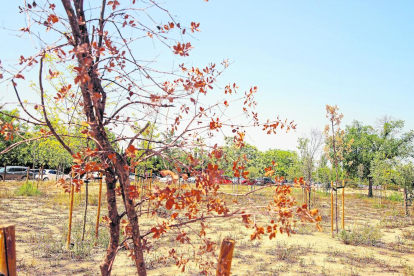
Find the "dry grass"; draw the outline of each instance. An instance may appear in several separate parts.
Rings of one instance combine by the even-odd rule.
[[[245,228],[238,218],[224,222],[215,221],[208,223],[209,229],[208,235],[216,244],[215,255],[209,258],[214,262],[218,252],[218,247],[223,238],[230,237],[236,240],[232,270],[235,275],[296,275],[300,274],[313,275],[413,275],[414,253],[413,255],[414,239],[412,218],[402,217],[402,207],[399,201],[383,201],[383,208],[374,207],[378,200],[364,197],[355,192],[347,194],[346,225],[349,234],[358,229],[367,235],[362,229],[366,225],[375,226],[379,234],[375,239],[375,243],[354,243],[358,246],[343,244],[338,237],[331,239],[330,234],[330,196],[322,192],[315,193],[315,207],[319,209],[323,219],[324,232],[317,232],[313,226],[299,224],[296,228],[297,234],[291,237],[284,235],[278,235],[275,240],[269,241],[267,237],[262,240],[250,241],[251,230]],[[5,182],[0,184],[0,223],[11,223],[16,225],[19,275],[99,275],[98,265],[102,259],[109,237],[102,223],[99,238],[98,245],[94,246],[94,229],[97,201],[98,183],[90,183],[89,207],[85,240],[81,242],[82,223],[85,200],[85,193],[76,194],[72,238],[73,245],[69,251],[66,247],[66,242],[69,196],[54,186],[53,182],[40,183],[39,188],[42,193],[41,197],[27,197],[17,196],[14,192],[22,183]],[[184,256],[191,256],[194,252],[193,247],[200,246],[196,239],[192,246],[184,246],[176,240],[175,235],[171,232],[151,244],[153,250],[145,256],[150,275],[197,275],[197,267],[193,262],[188,265],[185,273],[180,273],[171,259],[164,259],[171,247]],[[114,264],[114,275],[135,275],[135,270],[125,251],[120,251]],[[271,190],[266,189],[249,197],[239,199],[239,204],[263,203],[272,198]],[[141,220],[142,229],[150,228],[153,221],[168,214],[168,210],[162,210],[154,217],[144,215]],[[301,190],[295,188],[293,193],[301,200]],[[248,187],[239,187],[238,192],[248,191]],[[224,190],[231,192],[231,186],[224,186]],[[106,207],[102,206],[102,215],[106,214]],[[257,217],[257,222],[265,222],[263,218]],[[232,196],[222,196],[231,202]]]

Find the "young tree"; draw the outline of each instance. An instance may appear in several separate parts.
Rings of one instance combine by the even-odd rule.
[[[146,275],[145,252],[149,249],[149,239],[157,239],[166,232],[178,229],[177,238],[186,243],[192,243],[186,233],[188,224],[200,223],[201,231],[197,234],[201,240],[200,254],[210,254],[213,250],[213,241],[206,237],[204,221],[213,218],[227,218],[239,215],[247,225],[253,229],[252,240],[267,232],[272,239],[277,231],[292,233],[291,222],[298,215],[302,220],[320,221],[316,211],[308,212],[306,206],[297,207],[289,195],[290,187],[275,187],[276,196],[266,211],[272,215],[271,223],[265,228],[250,220],[251,209],[243,207],[231,211],[219,196],[219,186],[213,181],[223,173],[212,160],[222,158],[223,150],[216,146],[206,147],[209,159],[206,164],[190,153],[198,146],[200,141],[218,135],[221,129],[228,128],[234,135],[233,139],[237,148],[244,148],[246,127],[260,127],[268,133],[276,133],[277,128],[294,129],[295,125],[279,119],[262,123],[254,109],[256,105],[254,97],[258,87],[252,87],[239,97],[236,83],[226,85],[221,97],[212,92],[217,79],[230,64],[224,60],[219,67],[212,63],[202,67],[188,67],[184,62],[172,70],[164,69],[154,62],[153,56],[144,57],[145,43],[164,47],[181,60],[187,57],[193,48],[187,36],[200,31],[200,22],[180,23],[161,5],[153,1],[92,1],[87,7],[83,0],[46,1],[43,5],[26,2],[20,10],[28,20],[21,32],[40,42],[41,50],[28,57],[21,56],[19,60],[21,67],[17,70],[2,67],[2,76],[11,82],[21,109],[27,115],[18,117],[25,122],[41,126],[42,137],[53,135],[73,157],[73,173],[82,174],[97,170],[103,172],[106,177],[108,215],[106,219],[110,234],[110,238],[106,255],[100,267],[102,275],[109,275],[116,255],[120,248],[128,249],[136,266],[138,275]],[[128,171],[156,156],[170,162],[178,173],[183,166],[198,176],[196,186],[186,189],[169,186],[156,187],[143,196],[130,183]],[[26,71],[38,69],[37,84],[39,99],[33,102],[22,102],[19,87],[26,77]],[[140,224],[140,215],[136,208],[150,200],[152,204],[149,212],[154,215],[159,208],[164,207],[172,212],[171,217],[153,221],[153,225],[145,227]],[[228,106],[238,104],[245,117],[245,123],[236,124],[222,115]],[[72,146],[71,130],[80,126],[83,141],[91,140],[96,147],[86,146],[79,148]],[[168,140],[143,136],[153,118],[160,130],[170,135]],[[169,255],[184,270],[188,259],[171,249]],[[187,154],[188,165],[184,164],[177,158],[167,153],[175,148]],[[204,273],[211,267],[211,263],[202,258],[195,258]],[[234,174],[247,175],[245,171],[240,172],[240,158],[233,163]],[[65,111],[53,122],[51,115],[56,106]],[[75,189],[79,190],[84,182],[80,180],[74,180]],[[143,148],[137,141],[145,141],[155,146]],[[118,210],[118,193],[125,211]],[[126,239],[120,242],[121,227]],[[193,169],[203,163],[202,172]],[[46,101],[51,93],[54,101]],[[118,143],[125,151],[118,151]],[[116,136],[111,140],[110,132]],[[70,189],[63,182],[64,189]],[[13,127],[10,131],[19,131]]]
[[[388,163],[378,154],[374,157],[374,159],[371,163],[371,169],[370,167],[371,174],[370,176],[373,180],[377,187],[386,183],[390,180],[390,170],[391,164]]]
[[[330,122],[331,123],[325,126],[325,138],[326,144],[324,149],[326,155],[332,163],[335,170],[335,183],[334,187],[331,187],[333,193],[335,191],[335,205],[336,229],[338,234],[338,219],[337,188],[344,188],[339,185],[339,178],[338,169],[339,165],[344,159],[344,154],[349,151],[350,146],[353,142],[352,138],[350,141],[344,142],[344,136],[345,134],[343,130],[341,130],[340,125],[343,118],[343,114],[338,113],[339,108],[336,105],[332,106],[326,105],[327,117]]]
[[[311,206],[311,188],[312,174],[315,169],[315,163],[321,148],[323,141],[322,132],[316,129],[311,129],[309,138],[305,136],[298,139],[298,147],[300,155],[300,160],[304,176],[307,182],[306,186],[308,197],[308,205]]]
[[[396,161],[395,164],[394,170],[391,171],[390,177],[393,182],[403,189],[404,201],[404,207],[405,215],[408,216],[409,214],[408,207],[411,206],[412,202],[414,199],[414,167],[412,163],[403,163],[400,161]]]

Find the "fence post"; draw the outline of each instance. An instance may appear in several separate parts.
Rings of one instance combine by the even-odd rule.
[[[224,239],[221,244],[217,268],[216,272],[216,276],[230,276],[232,258],[235,244],[235,240],[231,239]]]
[[[16,261],[15,236],[15,226],[10,225],[8,226],[0,226],[0,274],[4,274],[6,276],[17,276]]]

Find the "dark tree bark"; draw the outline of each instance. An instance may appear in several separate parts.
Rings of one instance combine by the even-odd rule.
[[[113,173],[109,170],[105,171],[106,177],[107,196],[109,224],[108,226],[110,234],[110,238],[106,255],[103,261],[100,266],[102,276],[106,276],[111,274],[112,261],[114,261],[119,242],[120,221],[118,215],[117,207],[116,202],[116,195],[115,191],[116,185],[116,180]]]
[[[369,182],[368,193],[368,197],[373,197],[373,179],[371,178],[369,178]]]
[[[91,54],[90,46],[88,52],[80,52],[76,54],[77,61],[81,68],[87,68],[87,72],[90,80],[80,84],[80,88],[84,102],[83,108],[89,125],[91,129],[90,134],[97,143],[98,148],[105,153],[101,155],[101,160],[102,164],[107,164],[110,168],[106,170],[107,184],[107,195],[110,224],[114,224],[110,228],[111,238],[106,257],[101,267],[102,275],[110,275],[111,266],[116,253],[119,241],[119,219],[116,207],[115,191],[116,177],[120,184],[123,201],[126,209],[126,213],[132,229],[133,250],[135,263],[137,268],[138,275],[142,276],[146,276],[146,269],[143,254],[138,221],[137,213],[134,206],[133,200],[129,198],[129,194],[124,192],[128,190],[130,185],[129,178],[128,164],[125,159],[117,153],[110,142],[104,127],[104,115],[106,100],[107,96],[95,67],[94,61],[90,58]],[[70,42],[73,43],[75,48],[85,44],[90,45],[89,35],[86,24],[78,24],[85,16],[83,6],[83,1],[77,0],[73,0],[75,9],[74,11],[70,0],[62,0],[72,30],[73,38]],[[101,99],[94,102],[92,98],[92,93],[100,93]],[[116,161],[108,164],[109,154],[116,154]],[[102,7],[104,10],[105,6],[103,3]]]

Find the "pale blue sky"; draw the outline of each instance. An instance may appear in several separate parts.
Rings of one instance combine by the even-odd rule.
[[[249,141],[263,150],[270,148],[295,149],[297,137],[315,127],[322,129],[326,123],[325,104],[337,104],[344,115],[344,124],[356,119],[372,125],[378,117],[387,114],[406,121],[406,130],[414,128],[413,116],[414,84],[414,1],[255,1],[211,0],[207,3],[201,0],[175,0],[164,5],[182,22],[199,21],[201,31],[192,42],[194,49],[187,60],[199,66],[212,62],[218,63],[227,58],[235,62],[224,74],[222,83],[236,82],[245,90],[254,84],[260,88],[257,96],[259,115],[262,119],[280,116],[294,121],[299,125],[296,133],[267,136],[258,131],[251,132]],[[9,35],[8,31],[0,30],[2,41],[0,45],[0,58],[3,63],[29,50],[27,43]],[[23,26],[17,7],[19,1],[5,1],[2,6],[1,25],[7,27]],[[6,101],[1,97],[12,95],[3,84],[0,88],[0,101]]]

